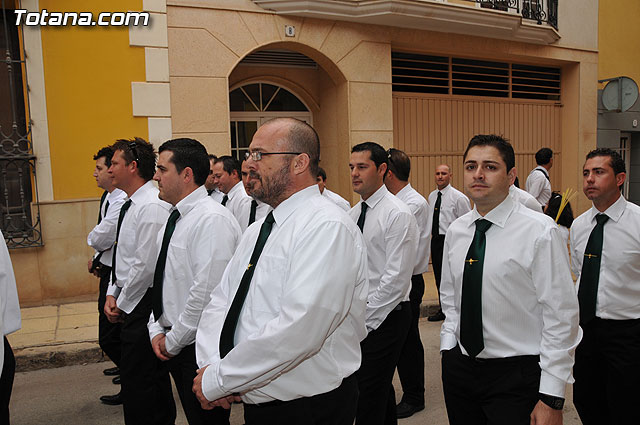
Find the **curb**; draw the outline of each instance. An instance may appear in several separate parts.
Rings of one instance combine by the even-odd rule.
[[[99,347],[97,340],[72,343],[65,343],[54,345],[47,345],[13,349],[16,360],[16,372],[24,372],[42,369],[55,368],[66,366],[100,362],[108,359]],[[421,308],[420,317],[425,318],[437,312],[439,308],[438,302],[431,300],[427,303],[422,303]]]
[[[14,355],[16,359],[16,372],[23,372],[74,365],[90,363],[94,363],[106,360],[96,340],[95,342],[86,342],[24,348],[14,349]]]

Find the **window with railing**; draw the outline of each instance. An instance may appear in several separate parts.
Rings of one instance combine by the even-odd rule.
[[[504,11],[514,11],[522,16],[524,19],[536,21],[537,24],[547,23],[558,30],[558,4],[559,0],[470,0],[468,1],[478,3],[483,8],[487,8]]]
[[[9,249],[43,246],[37,197],[35,173],[36,158],[33,151],[29,113],[23,43],[21,28],[15,25],[15,16],[12,1],[5,8],[5,0],[2,0],[0,14],[0,53],[4,54],[0,67],[0,227]]]

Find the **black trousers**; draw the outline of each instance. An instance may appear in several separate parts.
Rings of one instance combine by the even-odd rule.
[[[413,275],[411,279],[412,285],[409,302],[411,314],[411,319],[409,329],[397,365],[398,372],[403,392],[402,401],[414,405],[424,405],[424,349],[421,340],[418,326],[420,314],[420,308],[425,286],[423,276],[420,274]]]
[[[219,407],[209,410],[205,410],[201,408],[200,404],[192,391],[193,383],[198,367],[196,362],[195,347],[195,343],[183,348],[179,354],[166,362],[169,371],[174,381],[183,408],[189,425],[229,425],[230,410]]]
[[[432,265],[438,294],[440,300],[440,289],[441,275],[443,255],[443,251],[445,236],[443,235],[437,235],[436,237],[432,236],[431,241],[431,251]]]
[[[5,335],[3,336],[4,352],[4,362],[0,377],[0,424],[7,425],[10,423],[9,404],[14,380],[16,361],[12,349]]]
[[[355,425],[397,424],[395,394],[392,382],[394,372],[409,328],[411,315],[408,302],[401,302],[397,310],[392,311],[378,328],[370,333],[361,343],[362,357],[361,367],[356,373],[359,391],[359,397]]]
[[[258,405],[252,404],[244,404],[244,413],[245,425],[353,425],[358,397],[358,387],[356,377],[352,374],[350,377],[344,378],[340,386],[332,391],[310,397],[305,397],[289,401],[276,401]]]
[[[152,293],[150,288],[131,313],[125,319],[121,329],[122,353],[120,369],[121,373],[121,392],[123,399],[124,417],[126,425],[173,425],[176,417],[176,409],[171,390],[171,385],[167,366],[156,357],[152,349],[147,328],[147,324],[151,311]]]
[[[106,295],[109,283],[109,279],[111,272],[111,267],[102,265],[100,269],[99,294],[98,301],[99,323],[99,334],[98,336],[99,344],[102,350],[116,366],[120,366],[121,351],[122,345],[120,340],[121,324],[116,322],[116,324],[109,322],[104,312],[104,307],[106,300]]]
[[[461,353],[459,346],[442,353],[442,377],[445,402],[450,425],[530,425],[530,415],[538,401],[538,396],[540,377],[539,356],[522,356],[487,360],[473,359]]]
[[[637,405],[640,385],[640,319],[632,320],[609,320],[596,318],[583,327],[583,338],[577,348],[574,370],[574,404],[584,425],[599,424],[610,424],[623,425],[640,423],[640,412]]]

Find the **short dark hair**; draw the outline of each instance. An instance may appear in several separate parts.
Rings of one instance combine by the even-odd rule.
[[[327,177],[326,173],[324,169],[320,167],[318,167],[318,171],[316,177],[321,177],[323,181],[326,181]]]
[[[596,157],[601,156],[609,157],[610,160],[609,163],[613,170],[615,175],[622,173],[626,173],[626,168],[625,163],[620,154],[616,151],[609,148],[598,148],[591,151],[586,155],[586,160]]]
[[[115,155],[115,151],[119,150],[123,152],[123,156],[126,166],[132,162],[136,160],[138,172],[140,177],[147,181],[151,180],[155,174],[156,156],[152,145],[140,137],[136,137],[132,139],[118,139],[112,147]]]
[[[551,160],[553,156],[553,151],[549,148],[544,147],[546,148],[542,148],[536,152],[535,157],[536,163],[541,166],[544,165],[548,164]]]
[[[371,159],[375,164],[377,169],[383,164],[387,164],[387,160],[388,158],[387,153],[383,147],[377,143],[373,142],[365,142],[356,145],[351,148],[351,153],[358,152],[369,151]]]
[[[549,216],[555,220],[561,204],[562,196],[557,192],[552,192],[545,214]],[[572,210],[570,203],[567,203],[565,207],[559,217],[557,223],[568,228],[570,228],[573,222],[574,218]]]
[[[185,168],[189,167],[193,171],[194,181],[199,187],[204,184],[209,173],[210,165],[206,149],[199,141],[189,138],[180,138],[167,141],[160,146],[158,152],[169,151],[173,154],[170,160],[175,166],[178,173],[181,173]]]
[[[388,169],[400,180],[405,182],[409,180],[410,171],[411,167],[410,158],[402,151],[391,147],[388,151]]]
[[[208,154],[208,158],[209,160],[213,160],[215,161],[218,157],[216,155],[212,154]]]
[[[470,141],[463,155],[463,161],[465,160],[470,149],[476,146],[490,146],[497,149],[506,165],[507,172],[508,172],[515,167],[515,155],[513,147],[506,138],[496,135],[475,135]]]
[[[233,157],[228,155],[218,157],[214,160],[214,164],[222,163],[224,171],[231,175],[233,171],[236,171],[238,179],[241,179],[241,163],[237,159]]]
[[[102,157],[106,158],[105,159],[105,165],[108,167],[112,166],[111,165],[111,160],[113,156],[114,150],[109,146],[101,148],[93,157],[93,160],[97,160]]]

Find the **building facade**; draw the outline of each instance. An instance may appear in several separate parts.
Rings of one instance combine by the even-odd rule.
[[[206,0],[147,0],[136,2],[91,2],[91,8],[106,10],[139,10],[151,13],[149,27],[68,29],[24,28],[29,85],[37,73],[41,90],[30,89],[33,149],[37,160],[37,176],[43,247],[11,250],[23,306],[94,296],[98,284],[85,272],[89,252],[84,238],[96,219],[99,192],[90,176],[93,166],[91,154],[120,137],[146,136],[156,145],[171,137],[192,137],[201,141],[212,153],[242,156],[259,124],[276,116],[294,116],[313,124],[321,138],[321,165],[327,170],[329,187],[354,203],[347,163],[351,146],[369,140],[407,151],[413,162],[411,184],[425,196],[432,190],[434,166],[444,162],[452,166],[454,186],[461,187],[463,150],[470,138],[477,133],[502,133],[514,144],[521,183],[535,165],[534,154],[542,146],[552,147],[555,156],[551,176],[553,190],[581,189],[581,167],[585,153],[597,146],[598,6],[597,0],[390,0],[386,1]],[[22,7],[59,10],[54,1],[22,0]],[[587,209],[588,201],[582,197],[573,202],[577,212]],[[65,7],[82,10],[88,6],[66,2]]]

